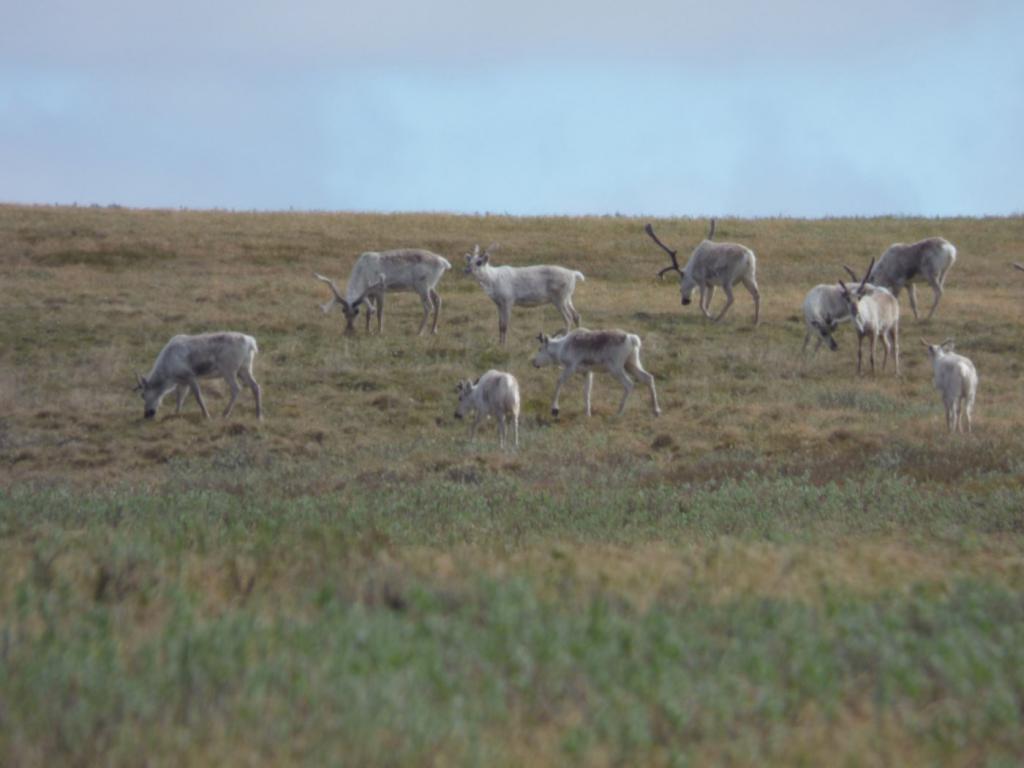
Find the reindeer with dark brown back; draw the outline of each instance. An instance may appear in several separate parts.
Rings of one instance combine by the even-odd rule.
[[[700,297],[699,306],[704,316],[716,322],[722,319],[734,302],[733,286],[741,282],[751,294],[754,302],[754,325],[759,324],[760,294],[756,279],[756,257],[752,250],[740,244],[711,242],[715,231],[715,220],[711,219],[709,235],[694,249],[685,267],[680,268],[677,258],[677,252],[667,246],[657,237],[651,224],[645,224],[645,231],[669,256],[672,263],[657,273],[660,279],[666,272],[675,271],[680,275],[681,304],[689,305],[694,288],[699,288]],[[717,287],[721,287],[726,295],[727,301],[717,316],[710,314],[710,304]]]

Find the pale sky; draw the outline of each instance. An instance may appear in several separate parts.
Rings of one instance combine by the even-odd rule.
[[[0,32],[0,201],[199,208],[489,212],[519,214],[741,215],[764,216],[1009,214],[1024,211],[1024,2],[866,1],[856,3],[657,0],[490,3],[457,0],[360,3],[179,0],[162,4],[123,0],[2,1]]]

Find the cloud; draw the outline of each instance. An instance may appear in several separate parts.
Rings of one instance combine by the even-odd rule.
[[[908,44],[1000,12],[1005,4],[988,0],[969,4],[956,0],[866,0],[856,3],[824,3],[819,0],[782,0],[768,4],[755,0],[732,0],[710,3],[700,0],[637,0],[628,4],[617,0],[525,0],[515,3],[468,2],[464,0],[385,0],[375,3],[339,3],[334,0],[317,0],[284,4],[268,0],[216,2],[185,0],[157,5],[129,0],[41,0],[10,5],[0,32],[0,61],[74,65],[89,67],[232,67],[253,65],[286,69],[351,65],[393,66],[434,62],[472,66],[474,62],[587,57],[644,57],[702,61],[712,70],[766,58],[832,57]]]

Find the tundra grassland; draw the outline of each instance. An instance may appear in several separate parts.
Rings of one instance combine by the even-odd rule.
[[[1013,765],[1024,756],[1024,279],[1009,263],[1024,260],[1024,219],[722,219],[715,239],[745,243],[756,252],[764,306],[757,329],[745,289],[720,325],[680,305],[677,280],[652,278],[667,259],[643,234],[643,219],[217,212],[0,206],[0,765],[70,764],[609,765]],[[574,298],[586,328],[620,327],[643,336],[642,364],[655,375],[664,415],[654,420],[640,386],[618,418],[619,384],[596,375],[593,419],[582,417],[582,377],[566,386],[557,420],[549,412],[556,372],[529,366],[536,334],[561,324],[554,307],[514,311],[507,349],[498,348],[497,309],[461,268],[467,249],[500,242],[497,264],[557,263],[585,272]],[[837,334],[840,351],[802,360],[802,297],[811,286],[862,270],[891,243],[943,235],[959,249],[934,321],[917,324],[901,295],[903,375],[854,376],[856,340],[848,325]],[[234,329],[255,335],[266,419],[258,422],[247,390],[225,421],[223,384],[203,384],[214,419],[204,422],[193,399],[176,418],[170,401],[148,422],[132,386],[173,333]],[[444,300],[438,336],[415,337],[422,309],[414,293],[387,297],[384,335],[343,337],[341,314],[319,312],[328,295],[313,270],[343,281],[360,251],[403,246],[432,248],[454,264],[438,287]],[[523,388],[521,450],[500,453],[490,422],[471,444],[465,424],[453,420],[455,382],[493,367],[514,372]],[[950,438],[920,338],[954,338],[981,375],[974,435]],[[657,234],[686,256],[707,230],[705,219],[655,219]],[[932,291],[917,291],[926,311]]]

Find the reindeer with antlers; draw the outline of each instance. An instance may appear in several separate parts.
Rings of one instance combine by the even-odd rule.
[[[680,276],[681,304],[690,305],[693,288],[700,288],[700,308],[705,317],[716,322],[721,320],[734,302],[732,287],[741,281],[751,294],[754,302],[754,325],[759,325],[760,294],[756,279],[756,258],[753,250],[738,244],[712,242],[715,229],[715,220],[711,219],[709,235],[694,249],[685,267],[680,269],[677,258],[677,251],[668,248],[655,234],[651,224],[645,225],[645,231],[670,257],[672,264],[658,272],[659,279],[668,271],[677,271]],[[718,315],[713,317],[709,311],[715,288],[721,286],[728,300]]]
[[[355,321],[362,303],[367,304],[366,331],[370,331],[370,315],[376,310],[378,333],[382,333],[384,296],[385,292],[416,292],[420,297],[423,307],[423,316],[418,333],[424,333],[431,308],[434,312],[431,333],[436,333],[442,300],[435,286],[451,265],[444,257],[423,249],[401,249],[381,252],[366,252],[360,255],[353,268],[344,295],[330,278],[314,273],[315,278],[329,284],[334,297],[320,308],[326,314],[335,303],[341,307],[346,321],[345,334],[355,333]]]
[[[806,329],[802,352],[806,353],[808,344],[812,336],[816,336],[816,344],[812,353],[815,355],[824,341],[832,352],[839,348],[833,335],[840,324],[851,319],[849,306],[843,295],[843,289],[835,284],[819,284],[808,292],[803,303],[803,307]],[[863,282],[849,266],[844,265],[844,269],[850,276],[853,283],[862,283],[861,291],[865,294],[873,292],[876,286]]]
[[[887,289],[876,285],[869,293],[868,286],[868,279],[871,274],[874,263],[873,259],[861,282],[852,293],[843,281],[838,281],[842,297],[846,302],[858,336],[857,375],[861,375],[862,365],[862,345],[865,337],[871,336],[870,352],[871,374],[875,374],[875,353],[878,336],[882,337],[885,350],[882,367],[884,372],[890,352],[894,355],[896,376],[900,376],[899,341],[899,303],[895,296]]]

